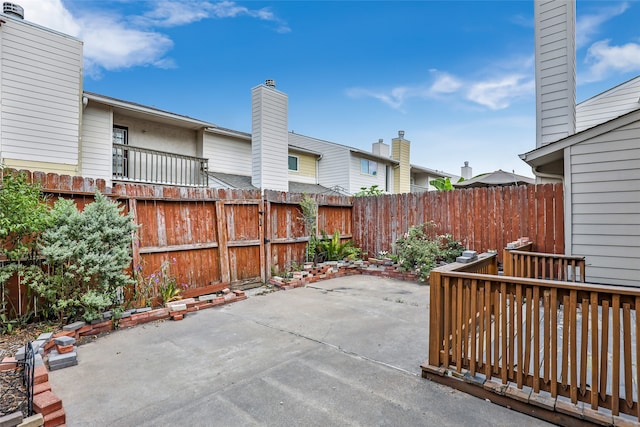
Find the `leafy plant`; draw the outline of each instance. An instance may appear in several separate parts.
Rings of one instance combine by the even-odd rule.
[[[158,295],[162,302],[165,303],[181,299],[181,290],[178,286],[176,277],[170,274],[170,264],[168,261],[164,261],[161,266],[160,273],[160,282],[158,288]],[[175,257],[174,260],[175,263]]]
[[[135,292],[135,299],[142,305],[150,306],[155,298],[159,299],[161,303],[171,302],[180,299],[183,288],[186,288],[187,284],[178,285],[176,276],[170,273],[171,264],[177,262],[174,257],[170,263],[168,260],[163,261],[159,269],[148,275],[144,275],[144,263],[140,263],[135,271],[134,277],[136,281]]]
[[[402,271],[415,271],[421,281],[427,281],[431,270],[440,262],[453,262],[457,256],[461,255],[464,249],[461,243],[448,234],[444,235],[435,234],[436,224],[432,222],[429,222],[424,224],[411,227],[403,237],[396,242],[396,250],[398,258],[399,268]]]
[[[383,195],[384,191],[380,189],[378,185],[376,184],[366,188],[368,187],[361,187],[359,192],[355,193],[353,197],[359,197],[376,196]]]
[[[26,174],[22,173],[12,173],[2,176],[3,169],[0,164],[0,259],[5,258],[0,265],[0,314],[6,317],[13,316],[18,316],[17,324],[21,324],[23,318],[29,313],[24,313],[20,316],[20,309],[12,306],[5,283],[13,276],[17,276],[17,281],[22,282],[25,272],[40,268],[37,264],[37,237],[47,224],[47,205],[40,188],[37,184],[30,183]],[[11,328],[11,323],[6,325]]]
[[[449,178],[445,178],[437,178],[433,180],[429,181],[429,183],[439,191],[450,191],[455,189],[452,184]]]
[[[317,246],[318,253],[322,254],[326,261],[336,261],[348,258],[357,258],[360,253],[360,249],[354,246],[353,242],[351,240],[343,242],[340,241],[340,234],[337,229],[331,237],[324,231],[322,231],[322,238],[318,243],[318,248]]]
[[[63,199],[58,200],[51,211],[50,226],[42,233],[40,251],[44,258],[47,271],[35,271],[28,279],[32,288],[47,301],[50,307],[59,319],[83,317],[87,320],[93,320],[97,312],[118,304],[118,291],[133,281],[124,270],[130,265],[133,234],[137,227],[129,214],[124,215],[123,209],[100,193],[96,191],[94,203],[87,205],[81,213],[72,201]]]

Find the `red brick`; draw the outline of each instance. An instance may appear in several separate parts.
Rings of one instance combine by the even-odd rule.
[[[17,365],[15,357],[6,357],[2,359],[2,363],[0,365],[0,371],[4,371],[16,369]]]
[[[59,410],[62,409],[62,401],[55,394],[50,391],[46,391],[33,397],[33,407],[34,411],[40,413],[44,416],[46,422],[46,416]]]
[[[201,310],[210,308],[215,306],[215,304],[211,302],[203,302],[197,306]]]
[[[55,341],[53,339],[51,340],[45,344],[43,348],[45,352],[47,352],[52,349],[55,345]]]
[[[53,339],[49,342],[54,342],[54,339],[57,338],[64,336],[67,336],[72,337],[75,335],[75,331],[61,331],[53,335]]]
[[[34,385],[33,392],[34,397],[35,395],[40,394],[47,391],[51,391],[51,387],[49,381],[42,383]]]
[[[72,344],[64,346],[60,345],[56,345],[56,350],[57,348],[58,353],[62,354],[69,353],[73,351],[74,345]]]
[[[63,408],[44,416],[44,427],[60,427],[66,424],[66,414]]]
[[[94,325],[88,324],[76,330],[76,333],[79,335],[86,335],[87,330],[88,331],[91,331],[94,327]]]
[[[160,308],[148,312],[148,317],[153,320],[159,320],[157,319],[167,318],[169,315],[169,310],[165,308]]]
[[[177,321],[183,320],[184,316],[183,314],[179,314],[177,315],[173,315],[171,316],[172,320]]]
[[[48,381],[48,372],[45,366],[38,366],[34,368],[34,385],[37,384],[43,383]]]

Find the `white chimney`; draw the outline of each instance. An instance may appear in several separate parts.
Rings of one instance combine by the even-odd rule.
[[[267,80],[265,84],[254,87],[252,93],[252,185],[262,190],[267,189],[281,191],[288,191],[288,96],[275,89],[275,81]]]
[[[375,155],[382,157],[389,158],[390,156],[390,149],[389,145],[384,143],[383,139],[379,139],[377,143],[373,143],[372,146],[372,153]]]
[[[472,178],[472,169],[469,165],[469,162],[465,160],[463,168],[462,166],[461,169],[461,177],[465,180]]]
[[[576,121],[576,84],[575,21],[576,11],[575,0],[554,0],[546,2],[534,0],[535,33],[535,70],[536,92],[536,148],[546,145],[575,133]]]

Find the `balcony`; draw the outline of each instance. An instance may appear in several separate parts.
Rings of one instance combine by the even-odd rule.
[[[114,181],[120,181],[157,184],[202,187],[208,187],[208,159],[143,148],[122,144],[113,143],[112,156],[112,176]]]

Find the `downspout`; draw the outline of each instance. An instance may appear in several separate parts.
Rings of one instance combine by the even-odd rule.
[[[320,165],[319,164],[323,157],[323,154],[320,154],[316,159],[316,166],[315,170],[316,174],[316,184],[319,185],[320,185],[319,176],[319,169]]]

